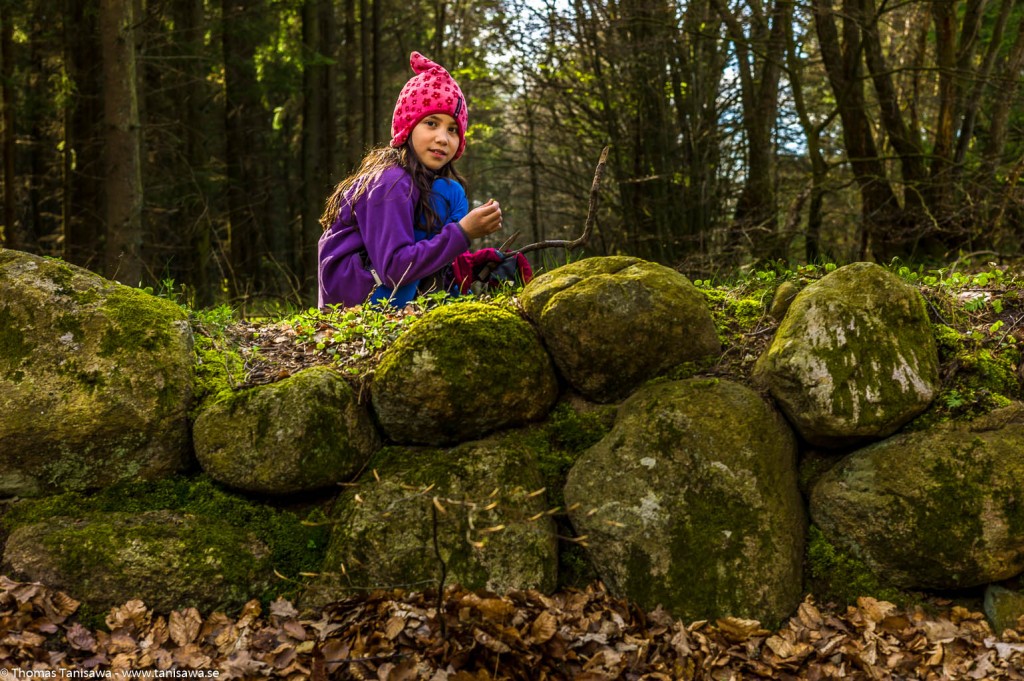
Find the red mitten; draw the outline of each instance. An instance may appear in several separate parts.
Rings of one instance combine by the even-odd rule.
[[[469,292],[472,282],[479,280],[480,271],[491,262],[499,264],[505,260],[505,255],[496,249],[492,248],[486,248],[473,252],[464,252],[455,258],[453,265],[455,283],[462,294]]]

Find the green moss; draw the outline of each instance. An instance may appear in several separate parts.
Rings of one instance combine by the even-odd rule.
[[[946,378],[939,394],[930,408],[909,426],[908,430],[922,430],[935,424],[951,420],[969,421],[1023,398],[1024,394],[1017,370],[1021,360],[1020,350],[1015,346],[984,347],[947,326],[937,324],[933,328]]]
[[[910,594],[889,585],[872,572],[860,559],[832,544],[816,526],[810,525],[806,547],[806,563],[807,589],[814,594],[820,603],[832,602],[842,605],[854,605],[859,596],[868,596],[901,604],[907,604],[913,600]]]
[[[54,328],[62,335],[70,333],[74,340],[81,340],[85,335],[81,320],[78,316],[70,314],[65,314],[57,317],[54,322]]]
[[[375,373],[373,387],[373,403],[383,429],[393,440],[407,443],[448,444],[478,438],[496,430],[536,420],[544,416],[557,397],[557,381],[551,361],[535,332],[524,319],[496,306],[472,302],[460,302],[432,310],[421,318],[385,352]]]
[[[984,536],[985,500],[988,496],[993,481],[997,479],[992,458],[987,454],[988,449],[980,439],[976,438],[973,442],[957,447],[933,459],[927,467],[920,491],[923,496],[912,501],[896,498],[895,502],[903,506],[903,515],[913,520],[906,527],[907,539],[933,560],[939,573],[935,575],[934,580],[972,581],[972,575],[948,575],[949,567],[962,564],[966,547],[972,546]],[[919,561],[915,569],[918,574],[927,574],[926,565]],[[961,565],[966,570],[974,569],[974,565]]]
[[[166,348],[173,340],[170,322],[186,319],[182,309],[171,302],[128,287],[118,286],[108,293],[102,309],[113,323],[104,333],[100,342],[100,356],[109,356],[124,350],[157,352]]]
[[[313,587],[320,595],[335,582],[338,589],[436,586],[442,566],[435,554],[435,539],[448,570],[447,583],[458,582],[470,588],[553,588],[557,579],[554,532],[543,499],[535,492],[541,485],[534,463],[534,454],[520,430],[490,439],[463,444],[451,449],[387,447],[370,461],[370,472],[361,480],[359,488],[345,491],[337,502],[334,534],[324,563],[325,583]]]
[[[26,337],[22,323],[10,311],[5,305],[0,311],[0,368],[9,373],[14,372],[20,365],[32,352],[33,346]]]
[[[92,606],[83,616],[94,625],[101,626],[103,610],[131,597],[138,597],[160,612],[190,606],[204,609],[237,608],[270,586],[272,573],[266,546],[247,528],[232,526],[220,519],[167,511],[153,511],[139,514],[116,512],[93,514],[84,518],[55,517],[20,530],[11,540],[16,564],[26,555],[46,554],[46,561],[61,578],[61,584]]]
[[[722,288],[699,288],[706,299],[723,346],[728,347],[736,343],[743,334],[754,331],[767,314],[767,306],[771,300],[771,289],[766,287],[748,291],[730,290]]]
[[[233,388],[244,380],[245,372],[245,361],[237,351],[229,347],[226,341],[221,337],[208,335],[203,333],[196,333],[194,337],[193,353],[195,357],[195,391],[191,418],[195,418],[206,400],[229,403],[236,398],[245,399]]]
[[[708,356],[696,361],[690,361],[682,363],[670,369],[666,372],[665,376],[654,379],[649,383],[661,380],[673,381],[690,379],[712,369],[721,359],[716,356]]]
[[[74,276],[74,272],[67,264],[60,260],[48,258],[45,261],[44,275],[55,285],[55,289],[58,294],[68,296],[74,296],[76,292],[73,286]]]
[[[583,451],[596,444],[609,432],[614,421],[615,408],[607,405],[594,406],[588,410],[579,409],[564,401],[555,407],[544,424],[527,432],[528,447],[536,454],[537,463],[545,487],[549,508],[564,509],[564,489],[568,473]],[[559,537],[558,586],[581,588],[597,579],[598,575],[584,547],[569,539],[578,536],[566,515],[561,512],[554,516]]]
[[[102,518],[112,513],[136,514],[164,510],[197,516],[219,522],[211,525],[213,533],[220,527],[250,532],[270,549],[269,564],[283,575],[298,579],[300,573],[318,571],[326,545],[328,530],[327,526],[307,526],[299,516],[289,511],[283,511],[228,493],[204,476],[193,478],[180,477],[148,482],[123,483],[91,495],[73,492],[18,503],[1,520],[6,531],[57,517]],[[266,603],[280,595],[292,595],[298,585],[281,581],[261,596]],[[203,545],[216,545],[218,536],[195,537]],[[308,520],[323,521],[323,514],[317,510]]]
[[[934,324],[932,328],[939,354],[939,360],[943,363],[952,360],[963,350],[964,344],[963,340],[959,332],[949,326],[942,324]]]

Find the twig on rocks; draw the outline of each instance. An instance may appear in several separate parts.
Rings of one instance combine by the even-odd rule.
[[[527,245],[517,251],[521,253],[525,253],[546,248],[562,248],[570,250],[586,245],[592,232],[598,202],[600,185],[602,181],[610,147],[606,146],[601,152],[592,183],[589,200],[588,213],[583,232],[579,237],[573,240],[547,240]]]

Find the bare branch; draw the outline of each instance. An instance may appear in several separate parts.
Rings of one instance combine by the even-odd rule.
[[[548,240],[527,245],[522,248],[517,252],[525,253],[546,248],[562,248],[570,250],[586,245],[592,232],[598,202],[600,186],[603,176],[610,147],[606,146],[602,151],[596,168],[590,192],[588,212],[583,232],[579,237],[573,240]]]

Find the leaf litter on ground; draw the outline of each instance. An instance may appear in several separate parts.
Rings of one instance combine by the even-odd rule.
[[[136,599],[109,610],[105,629],[89,630],[74,617],[80,603],[54,588],[0,577],[0,664],[3,668],[35,671],[87,670],[122,679],[132,670],[217,670],[223,679],[375,679],[381,681],[574,680],[783,679],[1024,679],[1024,639],[1013,629],[996,636],[982,615],[959,606],[931,615],[919,606],[907,609],[866,596],[844,609],[819,607],[809,595],[789,620],[772,632],[755,620],[733,618],[685,623],[659,608],[649,612],[609,595],[601,585],[547,595],[534,591],[513,591],[505,595],[449,587],[440,602],[434,592],[379,591],[342,600],[313,613],[302,613],[287,600],[277,600],[264,608],[254,599],[233,617],[219,611],[205,617],[192,607],[160,615]]]

